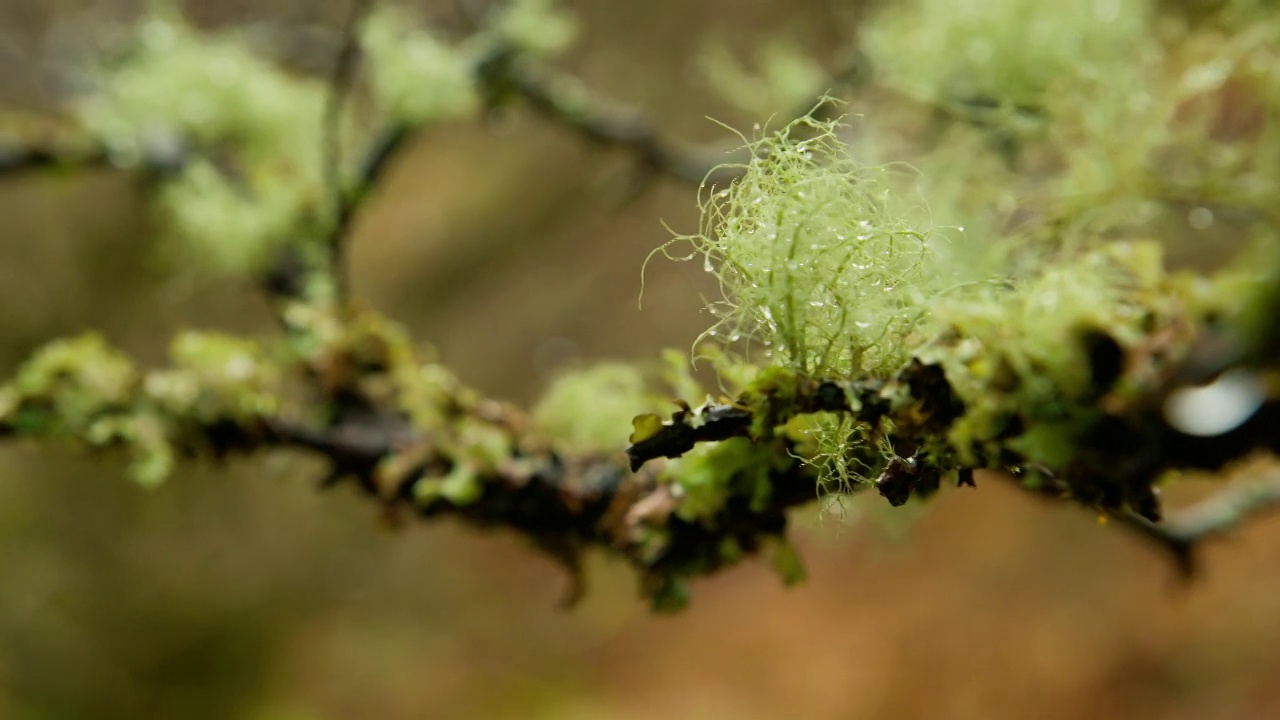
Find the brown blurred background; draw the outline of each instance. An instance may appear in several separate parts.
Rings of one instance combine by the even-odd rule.
[[[1181,587],[1164,557],[1071,507],[1050,507],[997,483],[945,493],[903,533],[885,529],[879,507],[857,503],[846,521],[820,519],[817,508],[796,515],[810,581],[786,591],[763,565],[752,563],[698,584],[688,612],[657,618],[637,599],[629,573],[601,558],[592,569],[588,599],[572,613],[556,609],[566,578],[515,538],[442,523],[387,531],[373,507],[346,490],[316,492],[320,468],[305,458],[282,455],[233,462],[226,468],[189,467],[156,493],[131,486],[118,463],[72,457],[56,447],[0,446],[0,718],[704,718],[1280,718],[1280,522],[1261,522],[1207,550],[1203,578]],[[623,205],[628,164],[525,112],[488,127],[442,127],[420,138],[361,218],[353,253],[356,294],[410,327],[470,383],[493,395],[530,401],[563,364],[606,357],[648,359],[665,346],[686,347],[702,327],[699,294],[711,292],[699,263],[651,265],[645,310],[636,309],[640,263],[668,235],[658,221],[688,230],[697,220],[693,188],[668,182]],[[139,182],[119,173],[0,177],[0,371],[8,374],[39,342],[91,327],[144,357],[158,357],[173,330],[187,326],[270,333],[268,309],[248,285],[177,275],[159,265]],[[572,3],[586,32],[565,64],[600,92],[650,110],[669,134],[698,141],[725,137],[707,114],[744,128],[757,120],[712,98],[691,67],[709,39],[740,50],[781,35],[802,43],[828,66],[859,15],[849,3],[746,0]],[[56,108],[58,58],[91,49],[144,3],[119,0],[0,0],[0,108]],[[297,39],[299,65],[324,68],[323,39],[345,11],[345,2],[189,2],[201,23],[267,23]],[[447,23],[452,10],[444,4],[427,11]]]

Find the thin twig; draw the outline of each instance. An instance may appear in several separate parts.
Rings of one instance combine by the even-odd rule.
[[[612,103],[588,93],[576,78],[539,67],[527,61],[512,60],[507,69],[506,76],[513,86],[532,107],[551,119],[570,127],[586,139],[601,144],[625,148],[636,154],[646,169],[663,173],[685,182],[696,184],[703,182],[723,162],[724,149],[689,147],[665,140],[658,132],[654,123],[639,111]]]
[[[352,0],[348,17],[343,32],[343,41],[335,62],[330,80],[324,120],[325,176],[334,213],[334,226],[328,238],[328,251],[330,268],[339,291],[345,293],[347,282],[345,267],[345,245],[355,205],[343,180],[342,165],[342,121],[343,109],[352,85],[359,55],[359,27],[370,8],[372,0]]]
[[[30,172],[74,170],[92,168],[131,169],[148,176],[163,177],[177,173],[189,161],[191,154],[188,148],[179,143],[158,143],[153,147],[144,148],[140,156],[129,158],[123,158],[109,151],[105,146],[97,145],[60,148],[56,146],[25,145],[0,145],[0,177],[25,174]]]
[[[1136,516],[1125,518],[1126,525],[1170,553],[1181,574],[1187,578],[1193,577],[1198,569],[1196,551],[1204,541],[1212,537],[1225,535],[1239,528],[1245,521],[1280,509],[1280,472],[1273,472],[1260,479],[1240,482],[1178,512],[1157,524]]]

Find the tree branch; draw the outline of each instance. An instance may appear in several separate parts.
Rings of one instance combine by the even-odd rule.
[[[1280,473],[1272,472],[1259,479],[1244,480],[1218,492],[1191,506],[1176,512],[1170,517],[1157,523],[1135,516],[1124,518],[1128,527],[1169,554],[1183,578],[1191,579],[1199,570],[1196,551],[1203,542],[1213,537],[1229,534],[1251,519],[1280,509]]]
[[[345,244],[356,205],[343,179],[342,164],[342,118],[344,105],[352,84],[359,56],[359,30],[362,21],[369,11],[371,0],[351,0],[349,14],[343,30],[343,41],[336,58],[330,79],[324,119],[325,173],[334,212],[334,226],[327,240],[330,269],[340,293],[345,294],[348,284],[345,266]]]

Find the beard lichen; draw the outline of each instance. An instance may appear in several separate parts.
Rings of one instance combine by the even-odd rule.
[[[852,376],[888,376],[910,356],[907,339],[920,321],[930,273],[925,270],[933,241],[929,229],[892,210],[885,176],[895,171],[890,167],[867,167],[856,162],[838,136],[839,124],[806,116],[775,133],[762,135],[747,144],[753,159],[741,168],[741,176],[727,188],[707,188],[699,203],[703,214],[700,233],[676,238],[690,243],[708,272],[717,273],[724,296],[707,307],[719,321],[703,337],[758,344],[781,364],[801,374]]]
[[[895,505],[938,488],[939,479],[965,467],[1065,469],[1105,413],[1104,395],[1113,406],[1160,379],[1135,364],[1153,335],[1162,337],[1161,362],[1185,352],[1197,312],[1194,287],[1165,272],[1158,244],[1120,240],[1064,245],[1016,234],[976,237],[960,228],[932,228],[926,211],[913,209],[896,168],[858,164],[839,135],[840,124],[805,118],[748,143],[752,156],[730,188],[708,190],[701,199],[702,223],[699,234],[677,237],[695,249],[681,259],[701,259],[718,278],[724,295],[707,306],[717,321],[702,337],[724,354],[738,353],[759,368],[736,401],[752,412],[751,439],[764,445],[783,439],[789,454],[810,465],[826,492],[845,492],[874,481]],[[731,492],[727,468],[713,493],[705,472],[693,472],[697,493],[701,515],[711,514]],[[676,461],[667,473],[680,485],[684,473],[716,455],[707,450],[692,461]],[[815,401],[812,392],[822,386],[840,388],[845,397]],[[934,390],[920,390],[925,381],[941,383]],[[966,264],[967,254],[984,259]]]

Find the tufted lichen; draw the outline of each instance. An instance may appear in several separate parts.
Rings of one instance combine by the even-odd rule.
[[[806,117],[774,133],[764,134],[748,144],[753,156],[739,179],[726,189],[711,188],[700,202],[704,222],[700,234],[678,238],[687,242],[720,279],[724,297],[708,307],[719,320],[705,335],[756,344],[796,372],[845,376],[890,374],[907,359],[912,332],[922,319],[921,303],[936,275],[926,270],[934,239],[930,228],[890,209],[887,176],[893,168],[860,166],[837,135],[839,124]]]

